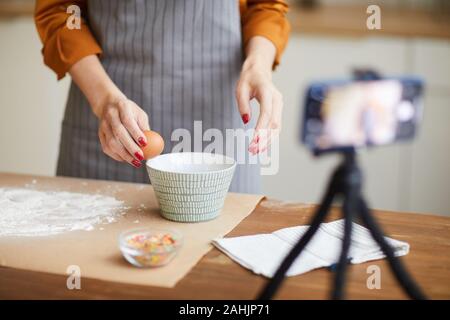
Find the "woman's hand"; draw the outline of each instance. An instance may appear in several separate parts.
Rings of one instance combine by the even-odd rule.
[[[138,168],[141,167],[141,162],[144,158],[142,151],[139,146],[144,147],[147,143],[143,130],[150,130],[148,118],[147,114],[135,103],[123,96],[116,96],[107,100],[101,110],[99,117],[100,122],[98,134],[102,147],[103,152],[112,158],[121,162],[125,161]]]
[[[239,109],[244,124],[248,123],[251,117],[250,100],[256,98],[260,106],[260,114],[255,129],[255,133],[248,150],[253,154],[265,151],[270,144],[271,138],[273,134],[278,132],[281,128],[283,101],[281,94],[272,82],[272,67],[275,55],[275,47],[269,40],[258,36],[251,39],[246,47],[247,57],[244,63],[236,91],[236,95]]]
[[[80,60],[72,66],[69,71],[72,78],[85,95],[90,105],[93,112],[100,121],[98,134],[104,153],[116,160],[121,162],[125,161],[137,168],[141,167],[141,161],[144,159],[142,151],[139,146],[143,147],[148,143],[143,131],[149,130],[149,123],[147,114],[135,103],[127,98],[112,81],[107,74],[96,55],[90,55]]]

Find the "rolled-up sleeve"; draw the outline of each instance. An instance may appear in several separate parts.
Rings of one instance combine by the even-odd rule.
[[[62,79],[69,70],[71,66],[84,57],[94,54],[101,54],[102,51],[98,43],[92,34],[84,18],[84,14],[86,14],[86,1],[62,0],[36,0],[34,17],[37,30],[43,45],[42,52],[45,64],[57,74],[58,79]],[[81,18],[80,29],[69,29],[66,24],[67,20],[71,14],[67,12],[67,8],[72,5],[77,5],[81,11]]]
[[[286,13],[288,12],[288,4],[283,0],[241,0],[240,2],[241,18],[244,47],[250,39],[255,36],[263,36],[272,42],[276,48],[276,55],[274,63],[274,68],[280,63],[281,57],[287,43],[290,31],[290,25],[286,17]]]

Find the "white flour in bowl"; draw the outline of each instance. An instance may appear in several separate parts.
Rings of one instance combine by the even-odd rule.
[[[0,188],[0,236],[46,236],[76,230],[93,230],[95,224],[114,222],[118,216],[122,214],[124,210],[123,202],[112,197],[100,195],[92,195],[68,192],[46,191],[40,191],[21,188]]]

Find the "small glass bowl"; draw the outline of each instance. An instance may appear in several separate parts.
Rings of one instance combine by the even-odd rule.
[[[174,230],[170,230],[147,228],[138,228],[122,232],[119,237],[119,247],[125,259],[134,266],[141,267],[158,267],[168,264],[176,255],[183,242],[182,234]]]

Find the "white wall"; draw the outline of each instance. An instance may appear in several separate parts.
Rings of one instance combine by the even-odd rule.
[[[332,156],[314,160],[299,143],[299,129],[302,95],[307,82],[317,79],[347,76],[352,66],[371,66],[386,74],[417,73],[424,76],[428,83],[425,118],[419,139],[413,145],[391,146],[363,152],[363,163],[366,170],[366,189],[370,203],[373,207],[386,209],[450,214],[450,171],[449,127],[450,113],[448,102],[450,97],[449,60],[450,46],[448,42],[424,40],[406,40],[399,38],[385,38],[363,39],[315,37],[293,35],[282,63],[274,77],[276,84],[284,94],[285,108],[283,130],[281,138],[281,167],[278,175],[263,177],[263,190],[267,195],[281,199],[305,202],[317,202],[330,172],[338,160]],[[55,171],[60,126],[68,87],[69,79],[57,82],[54,74],[43,65],[40,51],[41,45],[30,17],[11,20],[0,20],[0,121],[0,171],[53,175]]]
[[[10,19],[0,19],[0,41],[1,45],[0,58],[0,171],[5,171],[49,175],[54,174],[59,140],[60,121],[63,113],[69,81],[69,78],[58,83],[54,74],[42,64],[41,45],[33,22],[31,18]]]
[[[265,193],[281,199],[307,202],[317,202],[320,198],[328,177],[338,160],[334,156],[321,159],[313,159],[299,141],[300,114],[304,91],[309,81],[336,77],[340,78],[348,76],[352,67],[365,66],[371,67],[386,75],[407,74],[421,75],[427,83],[427,91],[425,99],[424,119],[418,139],[411,144],[388,146],[361,152],[366,176],[366,192],[370,203],[373,207],[385,209],[450,214],[450,144],[448,140],[450,136],[450,110],[449,106],[450,92],[450,42],[424,39],[408,40],[400,38],[331,38],[293,35],[281,65],[274,77],[276,83],[284,95],[285,105],[283,128],[281,139],[281,168],[278,176],[268,176],[263,179]]]

